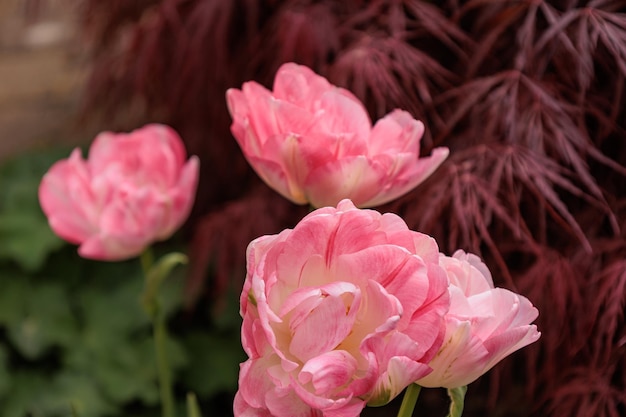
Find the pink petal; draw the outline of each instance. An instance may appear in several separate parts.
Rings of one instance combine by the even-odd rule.
[[[242,91],[238,89],[231,88],[226,91],[226,98],[228,109],[233,120],[231,127],[231,131],[233,135],[237,140],[242,148],[246,150],[249,146],[246,141],[246,132],[249,123],[248,120],[250,111],[247,102],[246,98]]]
[[[255,359],[250,359],[240,365],[239,384],[239,389],[238,393],[250,407],[262,409],[267,408],[266,401],[267,394],[276,388],[267,371],[269,367],[276,365],[278,362],[278,357],[274,355]]]
[[[357,368],[357,362],[351,354],[343,350],[334,350],[322,354],[307,361],[304,365],[298,376],[299,382],[303,384],[312,383],[316,395],[322,395],[329,394],[346,384],[352,379]]]
[[[188,217],[193,205],[195,198],[199,174],[199,159],[194,155],[187,162],[179,173],[178,181],[170,191],[169,197],[171,204],[165,223],[156,237],[159,240],[164,240],[170,237],[185,221]]]
[[[483,272],[465,260],[462,260],[456,257],[449,257],[441,255],[440,260],[440,264],[446,271],[451,285],[459,288],[466,297],[481,293],[490,291],[493,287],[493,283],[489,271]]]
[[[246,157],[252,167],[262,180],[273,189],[287,199],[297,204],[306,204],[307,202],[304,192],[283,167],[281,163],[249,155],[246,155]]]
[[[243,84],[242,91],[247,101],[249,111],[248,116],[248,120],[250,127],[254,132],[261,147],[266,142],[269,137],[283,133],[280,128],[276,116],[276,109],[279,103],[266,88],[255,82],[251,81]]]
[[[440,387],[453,388],[469,384],[483,374],[483,370],[488,358],[488,353],[480,339],[473,336],[470,322],[451,319],[448,322],[446,334],[442,348],[435,358],[429,363],[434,371],[416,382],[425,387]]]
[[[467,299],[472,307],[473,317],[481,319],[477,321],[475,333],[484,340],[494,334],[500,333],[507,329],[531,323],[538,315],[537,309],[525,298],[508,290],[501,288],[496,288],[490,291],[478,294]],[[451,311],[453,314],[456,310],[453,305]]]
[[[419,155],[420,148],[419,144],[424,131],[424,127],[423,123],[414,119],[407,111],[395,110],[393,112],[378,120],[372,129],[369,140],[369,156],[381,154],[388,154],[409,153],[416,156]]]
[[[300,361],[305,362],[316,356],[333,349],[350,333],[355,319],[354,314],[346,314],[346,304],[342,297],[329,295],[321,299],[318,305],[296,324],[292,330],[292,336],[289,348],[290,353],[297,357]]]
[[[327,79],[317,74],[306,66],[293,63],[285,63],[278,69],[275,79],[273,88],[275,97],[289,101],[297,105],[310,110],[316,109],[323,94],[329,91],[333,91],[343,95],[352,101],[357,102],[361,102],[351,91],[330,84]]]
[[[336,159],[345,156],[366,155],[367,149],[367,141],[369,137],[371,128],[371,122],[364,106],[360,101],[355,101],[335,90],[332,90],[325,93],[322,97],[319,110],[323,110],[323,115],[318,121],[318,126],[326,132],[343,133],[349,133],[354,135],[350,142],[344,145],[347,148],[342,152],[335,155]]]
[[[156,190],[147,188],[136,190],[130,184],[125,191],[122,183],[115,197],[104,209],[100,214],[98,234],[89,238],[80,249],[81,255],[92,258],[114,260],[127,259],[141,253],[145,247],[155,240],[160,229],[164,227],[166,221],[165,216],[168,211],[170,203]]]
[[[266,399],[267,406],[273,417],[323,417],[324,415],[322,411],[314,409],[300,398],[292,389],[288,389],[284,390],[273,390],[268,393]]]
[[[367,338],[363,346],[374,353],[379,363],[380,371],[377,382],[367,402],[371,405],[382,405],[387,403],[397,396],[406,386],[430,372],[430,367],[420,359],[420,355],[423,350],[416,341],[399,332],[393,332],[390,337],[384,339],[379,337]]]
[[[89,161],[88,163],[91,170],[95,173],[99,173],[106,169],[107,166],[113,161],[115,161],[117,152],[116,145],[116,140],[119,138],[117,134],[108,131],[99,133],[90,145],[89,154]]]
[[[305,66],[292,63],[285,63],[279,69],[276,74],[273,89],[274,94],[276,98],[290,102],[298,106],[308,110],[313,109],[315,102],[326,92],[333,89],[333,86],[323,77],[315,73],[309,68]]]
[[[494,285],[491,273],[481,258],[476,255],[471,253],[467,253],[462,250],[456,250],[452,257],[459,260],[459,261],[469,263],[473,267],[478,270],[487,282],[490,288],[494,288]],[[472,294],[478,292],[480,291],[473,291]]]
[[[375,197],[363,203],[369,207],[381,205],[393,200],[405,194],[415,188],[432,174],[448,156],[449,152],[448,148],[435,148],[430,157],[419,158],[410,154],[410,158],[406,158],[399,162],[395,173],[390,173],[387,181],[381,191]]]
[[[138,183],[148,182],[165,189],[175,185],[186,158],[186,152],[181,139],[175,131],[166,125],[150,124],[131,132],[116,134],[105,132],[98,135],[91,146],[88,164],[92,173],[101,176],[110,176],[111,171],[127,180],[135,178]]]
[[[340,201],[346,198],[351,199],[356,206],[362,207],[376,196],[385,178],[385,171],[383,167],[374,163],[363,156],[357,156],[331,161],[325,165],[314,169],[307,178],[304,185],[306,197],[314,207],[334,206]]]
[[[401,303],[395,297],[391,295],[376,281],[370,280],[367,284],[364,305],[368,308],[363,308],[359,311],[351,332],[337,347],[337,349],[342,349],[354,354],[359,363],[360,369],[366,369],[371,367],[369,351],[364,346],[363,341],[373,337],[384,337],[396,328],[403,312]],[[356,355],[357,350],[361,355]]]
[[[145,241],[141,240],[139,241],[127,239],[123,240],[113,239],[106,235],[96,235],[89,238],[82,243],[78,250],[79,255],[84,258],[89,259],[105,261],[119,261],[128,259],[140,255],[145,248]]]
[[[320,301],[324,298],[329,295],[336,297],[348,295],[352,296],[359,292],[359,288],[349,282],[335,281],[318,287],[310,286],[304,286],[295,290],[289,294],[288,298],[282,303],[278,315],[284,316],[291,312],[309,299],[312,299]],[[319,305],[317,301],[314,306]]]
[[[43,178],[38,190],[39,200],[43,211],[48,218],[51,227],[57,235],[72,243],[81,243],[97,231],[97,224],[99,213],[95,197],[90,186],[90,176],[86,164],[81,157],[80,150],[75,148],[69,159],[59,161],[53,165]]]
[[[271,413],[267,409],[263,408],[254,408],[247,404],[238,390],[235,396],[233,409],[234,413],[234,417],[273,417]]]
[[[516,351],[536,341],[540,338],[540,334],[537,330],[536,325],[527,325],[514,328],[503,332],[490,338],[484,342],[484,346],[489,352],[489,362],[486,364],[483,372],[486,372],[507,356]]]
[[[358,282],[368,279],[378,281],[385,291],[394,296],[402,305],[403,315],[397,326],[418,341],[423,348],[422,355],[426,354],[432,347],[436,353],[440,344],[439,340],[443,337],[443,317],[447,310],[449,303],[446,277],[442,270],[436,268],[431,270],[422,260],[401,247],[389,245],[369,247],[356,253],[342,256],[336,261],[336,275]]]
[[[342,404],[341,408],[331,409],[324,409],[324,417],[356,417],[360,416],[362,411],[366,404],[365,401],[361,400],[357,398],[353,398],[345,404]]]
[[[143,175],[147,176],[152,184],[159,185],[165,188],[176,186],[187,159],[187,155],[181,138],[171,127],[159,124],[149,124],[128,134],[128,143],[132,140],[138,142],[140,146],[141,168]]]

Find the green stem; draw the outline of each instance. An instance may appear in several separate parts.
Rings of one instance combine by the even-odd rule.
[[[196,396],[192,393],[191,392],[187,394],[187,403],[188,417],[202,417],[200,409],[198,405]]]
[[[141,267],[142,265],[142,270],[146,279],[148,278],[150,271],[154,263],[154,256],[152,250],[148,247],[142,253],[140,257]]]
[[[464,400],[467,389],[467,386],[460,386],[462,387],[452,388],[448,389],[448,394],[451,400],[450,409],[448,417],[461,417],[464,409]]]
[[[414,409],[421,390],[421,386],[413,383],[407,387],[397,417],[412,417]]]
[[[162,417],[174,417],[174,402],[171,373],[167,356],[167,342],[168,338],[165,320],[165,316],[160,308],[158,300],[158,291],[162,278],[157,274],[153,268],[154,258],[149,248],[141,254],[141,262],[145,280],[145,287],[142,302],[145,309],[152,321],[156,360],[162,410]]]
[[[157,313],[153,320],[154,336],[157,366],[163,417],[174,417],[174,401],[172,387],[172,379],[167,354],[167,342],[168,338],[164,315],[159,311],[157,306]]]
[[[72,417],[79,417],[79,414],[77,408],[74,403],[72,403],[70,404],[71,412]]]

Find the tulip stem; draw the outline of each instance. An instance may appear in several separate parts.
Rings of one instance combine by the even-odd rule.
[[[192,393],[188,393],[187,396],[187,403],[188,417],[202,417],[202,415],[200,409],[198,405],[196,396]]]
[[[149,248],[141,254],[141,262],[145,278],[145,288],[142,301],[145,310],[152,320],[153,332],[155,347],[156,361],[162,411],[162,417],[174,417],[174,400],[172,386],[172,379],[167,354],[168,337],[165,320],[165,315],[160,307],[158,299],[158,289],[163,278],[158,272],[158,264],[156,269],[153,264],[154,258]]]
[[[467,389],[467,386],[460,386],[462,387],[452,388],[448,389],[448,394],[451,400],[450,409],[448,417],[461,417],[464,409],[464,400]]]
[[[154,336],[158,375],[162,408],[162,417],[174,417],[174,403],[172,387],[172,379],[166,350],[168,337],[163,313],[157,312],[158,316],[153,321]]]
[[[397,417],[412,417],[414,409],[421,390],[421,386],[414,383],[409,385],[406,389]]]

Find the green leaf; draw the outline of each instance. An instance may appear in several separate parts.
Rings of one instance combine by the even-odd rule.
[[[27,278],[19,274],[14,275],[9,273],[6,269],[3,269],[0,281],[0,326],[7,327],[13,323],[17,322],[23,316],[24,302],[28,297],[30,286]]]
[[[110,401],[105,398],[93,379],[87,374],[77,374],[66,372],[59,375],[54,379],[52,389],[43,397],[42,404],[52,413],[58,414],[60,416],[66,416],[74,410],[80,417],[98,417],[114,413],[118,409]]]
[[[144,264],[144,270],[146,270],[145,285],[142,297],[142,303],[145,310],[152,316],[156,314],[157,298],[162,284],[176,266],[187,263],[188,259],[186,255],[181,253],[175,252],[169,253],[161,257],[154,265],[150,265],[151,261],[147,260],[150,256],[148,252],[141,256]]]
[[[14,346],[25,358],[33,360],[39,358],[52,346],[59,346],[70,347],[75,342],[77,331],[77,324],[69,305],[69,300],[65,289],[57,283],[43,283],[36,285],[27,284],[24,279],[23,285],[15,285],[16,290],[12,295],[16,297],[13,306],[13,314],[7,314],[9,320],[7,324],[8,330],[8,336]]]
[[[47,153],[25,154],[3,165],[0,169],[0,188],[2,192],[0,199],[0,258],[14,261],[27,271],[35,271],[41,268],[48,255],[66,244],[50,230],[47,220],[40,208],[38,198],[38,188],[42,177],[50,165],[61,157],[58,153]]]
[[[65,365],[70,369],[93,376],[107,397],[119,405],[137,400],[148,405],[158,404],[158,395],[156,363],[150,320],[140,306],[140,293],[143,285],[137,264],[127,265],[117,264],[100,264],[98,274],[105,276],[92,277],[93,281],[89,287],[81,290],[78,295],[78,302],[84,318],[84,325],[80,339],[82,341],[65,354]],[[171,366],[174,371],[185,365],[187,361],[186,353],[180,343],[170,340],[168,351]]]
[[[28,372],[18,372],[14,377],[11,389],[7,396],[6,401],[0,403],[0,414],[4,417],[22,417],[26,416],[41,417],[65,417],[71,414],[73,406],[82,417],[99,417],[113,414],[117,408],[104,398],[91,378],[85,375],[76,375],[69,373],[63,373],[53,378],[40,373]]]
[[[10,388],[11,384],[11,374],[9,373],[7,355],[8,357],[7,351],[4,345],[0,343],[0,400],[7,393]]]
[[[125,281],[118,284],[113,283],[106,289],[95,286],[82,290],[78,295],[78,301],[84,316],[87,339],[87,343],[91,342],[91,338],[96,338],[98,343],[103,343],[103,338],[119,339],[138,331],[149,329],[150,321],[139,305],[139,294],[141,290],[142,283],[139,277],[129,277]]]
[[[39,216],[25,211],[5,211],[0,214],[0,254],[0,258],[10,259],[16,262],[27,271],[35,271],[41,268],[46,258],[51,252],[55,251],[66,244],[51,231],[46,221]]]
[[[44,415],[45,411],[40,403],[40,395],[44,392],[47,385],[46,379],[43,375],[30,372],[25,372],[21,371],[13,375],[11,389],[3,402],[0,402],[0,414],[4,417],[23,417],[27,415],[38,416]]]

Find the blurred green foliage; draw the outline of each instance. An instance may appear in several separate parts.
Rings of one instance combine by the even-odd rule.
[[[77,415],[81,417],[154,416],[159,414],[157,378],[150,321],[140,304],[143,279],[139,260],[111,263],[84,260],[77,255],[75,247],[67,244],[52,233],[38,204],[37,189],[42,176],[54,162],[69,155],[69,150],[54,150],[23,155],[0,166],[0,325],[0,417],[49,417]],[[238,305],[235,296],[216,317],[208,305],[191,312],[181,311],[185,272],[178,267],[160,290],[160,302],[167,314],[170,336],[169,357],[176,380],[176,395],[182,411],[188,391],[196,394],[205,415],[228,415],[237,382],[238,364],[245,359],[239,339]],[[157,255],[181,248],[170,242],[157,247]],[[220,406],[229,410],[216,410]]]

